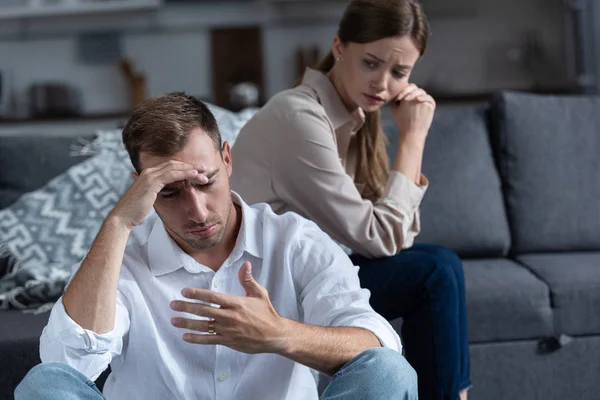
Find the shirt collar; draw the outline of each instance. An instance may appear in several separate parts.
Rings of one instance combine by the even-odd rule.
[[[197,262],[180,248],[167,232],[160,218],[156,216],[147,241],[148,251],[148,263],[153,276],[159,276],[173,272],[183,267],[190,273],[208,272],[213,270]],[[242,222],[234,248],[222,267],[230,266],[233,261],[240,259],[245,251],[255,257],[262,258],[262,235],[260,231],[261,227],[256,210],[246,204],[237,193],[231,191],[233,203],[241,207]]]
[[[313,89],[317,94],[321,104],[324,108],[327,115],[330,119],[335,130],[336,130],[350,122],[354,122],[351,131],[356,133],[364,123],[365,117],[363,110],[359,107],[354,113],[350,113],[347,109],[333,84],[327,76],[321,72],[307,67],[301,83]]]

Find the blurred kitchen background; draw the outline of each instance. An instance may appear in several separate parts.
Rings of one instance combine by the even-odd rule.
[[[0,133],[82,133],[119,126],[125,121],[131,108],[144,98],[176,90],[185,91],[202,99],[233,110],[260,105],[276,92],[291,87],[306,65],[310,65],[328,50],[346,1],[319,0],[0,0]],[[599,90],[600,55],[596,45],[600,40],[600,2],[589,0],[423,0],[433,31],[428,50],[413,74],[413,81],[428,90],[442,107],[487,101],[492,93],[502,89],[561,94],[595,93]]]

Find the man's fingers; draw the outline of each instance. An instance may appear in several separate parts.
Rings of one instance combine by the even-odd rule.
[[[149,168],[144,170],[141,175],[146,177],[149,182],[160,186],[164,186],[175,182],[187,180],[193,180],[201,184],[207,184],[209,180],[204,173],[200,173],[196,168],[189,164],[172,160],[161,164],[153,168]]]
[[[156,172],[156,179],[164,185],[184,180],[193,180],[201,184],[205,184],[209,182],[209,180],[204,173],[200,173],[192,165],[182,163],[177,165],[170,165]]]
[[[204,174],[198,173],[195,178],[192,178],[202,184],[205,184],[209,182],[209,180]]]
[[[155,167],[146,169],[142,172],[155,178],[159,178],[173,171],[183,171],[194,170],[198,172],[196,168],[189,164],[178,161],[173,160],[163,163],[162,163]],[[198,173],[198,175],[204,175],[199,173]]]
[[[262,287],[254,278],[252,274],[252,266],[250,262],[246,261],[240,268],[238,272],[238,278],[241,284],[245,291],[247,296],[252,297],[262,297],[264,293]]]
[[[163,186],[176,182],[196,178],[198,174],[198,171],[194,169],[188,169],[186,170],[172,170],[166,171],[157,177],[157,183]]]
[[[184,181],[195,181],[204,184],[208,182],[208,179],[202,174],[198,173],[198,171],[194,169],[190,169],[188,170],[174,170],[166,171],[159,177],[157,179],[160,185],[164,186],[168,185],[172,183],[176,183],[181,182],[182,188],[183,188],[185,184]]]
[[[154,167],[143,169],[142,173],[152,174],[156,173],[161,174],[159,173],[172,169],[179,170],[194,169],[191,165],[183,162],[174,160],[170,160],[162,163]]]
[[[202,335],[190,333],[183,334],[183,340],[189,343],[209,345],[223,345],[224,343],[223,337],[217,333],[216,335]]]
[[[171,319],[171,324],[176,327],[195,331],[199,332],[208,333],[209,329],[209,320],[198,320],[179,317],[175,317]]]
[[[221,318],[223,314],[221,310],[218,308],[205,304],[175,300],[170,305],[172,310],[192,314],[199,316],[211,318]]]
[[[154,178],[154,184],[159,185],[161,190],[163,187],[172,183],[181,182],[188,180],[197,182],[201,184],[206,184],[209,180],[205,175],[200,173],[195,169],[193,167],[189,167],[189,169],[182,170],[176,169],[168,169],[158,172]]]
[[[182,295],[187,298],[202,301],[206,303],[212,304],[216,304],[222,307],[232,307],[235,303],[235,297],[231,295],[223,294],[214,292],[209,290],[193,288],[184,288],[182,291]]]

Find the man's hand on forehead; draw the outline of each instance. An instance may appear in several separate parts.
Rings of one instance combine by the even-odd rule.
[[[205,174],[198,173],[197,175],[189,179],[176,181],[166,185],[162,190],[163,191],[176,190],[186,188],[190,186],[195,183],[198,183],[203,185],[209,183],[209,179]]]
[[[186,163],[179,161],[171,160],[149,169],[159,172],[162,172],[173,169],[176,170],[186,170],[195,171],[198,173],[195,175],[190,179],[200,183],[207,183],[210,179],[218,170],[210,170],[204,166],[196,166]],[[180,180],[169,182],[168,181],[167,185],[176,184],[183,185],[185,181],[191,180],[186,178],[186,180]]]
[[[133,227],[141,223],[148,214],[153,206],[159,191],[164,198],[167,194],[164,192],[176,192],[182,189],[182,187],[191,183],[196,183],[202,185],[209,184],[210,176],[204,169],[201,173],[196,167],[189,164],[174,160],[170,160],[154,167],[147,168],[142,171],[130,187],[117,203],[110,214],[117,220],[123,222],[128,229],[133,229]]]
[[[188,166],[198,173],[194,176],[184,180],[175,181],[164,186],[161,192],[162,194],[172,192],[179,191],[183,189],[188,188],[194,184],[203,186],[209,184],[211,179],[218,173],[219,169],[211,170],[207,170],[206,168],[200,167],[196,169],[192,166]]]

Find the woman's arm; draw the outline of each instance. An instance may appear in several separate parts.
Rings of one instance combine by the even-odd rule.
[[[417,185],[423,185],[424,178],[421,173],[422,162],[425,143],[432,121],[436,105],[435,100],[422,89],[413,84],[411,84],[405,88],[391,105],[392,113],[399,131],[398,144],[395,160],[392,167],[392,170],[399,172],[413,180]]]
[[[274,139],[278,141],[272,172],[273,187],[278,196],[296,210],[314,221],[333,238],[360,254],[370,257],[382,257],[396,254],[403,248],[411,246],[414,238],[419,233],[418,209],[426,188],[426,181],[420,186],[416,184],[413,179],[398,171],[391,172],[382,198],[374,202],[362,198],[352,179],[346,172],[340,160],[333,133],[325,116],[312,109],[298,110],[279,121],[281,134]]]
[[[424,148],[424,141],[421,143],[417,141],[403,141],[399,141],[394,162],[392,166],[392,171],[395,171],[411,179],[415,184],[425,186],[427,182],[421,172]]]

